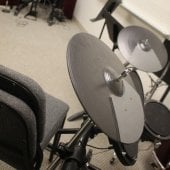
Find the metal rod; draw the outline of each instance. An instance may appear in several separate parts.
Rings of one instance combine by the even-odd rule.
[[[127,67],[116,80],[116,81],[120,81],[121,80],[129,75],[130,72],[131,74],[131,72],[136,70],[136,68],[132,67]]]
[[[168,62],[168,63],[164,70],[163,71],[163,72],[160,77],[161,81],[163,79],[167,72],[170,66],[170,62]]]
[[[100,31],[99,39],[101,39],[104,29],[106,25],[106,21],[105,21],[102,28],[101,33]]]
[[[62,161],[60,157],[56,157],[54,161],[51,163],[47,169],[48,170],[55,170],[57,167],[61,162]]]
[[[161,82],[162,81],[157,82],[159,81],[155,82],[155,83],[151,90],[146,94],[145,98],[145,102],[146,102],[151,99],[153,95],[159,86]]]
[[[162,103],[168,94],[170,90],[170,86],[168,86],[168,87],[164,93],[161,99],[160,98],[160,103],[161,101]]]
[[[90,118],[87,118],[86,122],[85,122],[81,128],[76,135],[74,135],[67,145],[67,147],[72,147],[79,138],[84,131],[92,122]]]
[[[161,84],[162,80],[166,74],[170,66],[170,62],[168,62],[167,66],[166,66],[161,75],[160,78],[157,79],[155,83],[154,81],[154,84],[151,90],[146,94],[145,101],[150,100],[159,86]],[[163,101],[167,95],[170,89],[167,88],[167,89],[164,93],[161,99],[160,100],[162,103]]]

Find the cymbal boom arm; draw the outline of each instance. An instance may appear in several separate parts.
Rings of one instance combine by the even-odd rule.
[[[136,70],[136,68],[132,67],[127,67],[116,80],[119,81],[123,79],[124,78],[129,75],[129,73]]]

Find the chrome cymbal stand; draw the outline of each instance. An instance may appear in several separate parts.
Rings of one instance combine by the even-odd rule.
[[[151,90],[150,91],[146,93],[145,97],[145,101],[146,101],[150,100],[158,88],[162,82],[163,79],[170,67],[170,63],[169,61],[162,73],[160,77],[155,81],[153,80],[151,76],[150,77],[152,83],[153,83],[151,87]]]
[[[79,130],[71,139],[68,143],[60,143],[58,147],[57,146],[56,151],[59,155],[59,156],[60,157],[55,160],[53,162],[48,168],[48,170],[55,170],[59,165],[60,164],[62,170],[71,169],[75,169],[75,170],[79,169],[90,170],[100,170],[100,169],[94,166],[89,163],[91,157],[91,153],[90,153],[86,155],[86,146],[89,138],[93,138],[95,134],[99,133],[100,131],[96,127],[93,122],[89,117],[86,117],[85,121],[82,124],[82,126]]]

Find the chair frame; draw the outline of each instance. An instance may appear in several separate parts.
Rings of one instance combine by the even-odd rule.
[[[17,81],[11,78],[0,73],[0,89],[22,100],[32,109],[33,109],[33,112],[36,112],[36,99],[32,92],[26,87]],[[34,160],[28,160],[30,159],[26,156],[25,159],[24,164],[28,170],[34,170],[32,169],[38,170],[40,169],[43,159],[43,151],[41,148],[39,141],[39,139],[37,139],[36,150],[36,152]],[[54,154],[56,154],[56,147],[58,144],[60,139],[61,133],[62,130],[60,128],[56,133],[54,137],[53,143],[48,145],[47,147],[50,148],[50,152],[49,161],[51,162],[53,159]],[[23,155],[28,155],[27,150],[28,149],[24,149],[25,153],[25,154]],[[64,119],[61,126],[62,128],[64,125],[65,119]],[[31,100],[28,99],[32,98],[31,99]]]

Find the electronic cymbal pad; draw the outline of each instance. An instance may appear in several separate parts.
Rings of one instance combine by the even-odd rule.
[[[67,61],[69,74],[75,91],[84,109],[98,127],[107,135],[113,140],[118,141],[129,144],[138,141],[143,131],[144,125],[144,117],[143,106],[141,98],[136,89],[135,83],[132,78],[130,74],[128,76],[124,76],[125,70],[124,66],[110,48],[101,41],[95,37],[89,34],[85,33],[80,33],[73,36],[68,45],[67,54]]]
[[[168,55],[164,45],[163,44],[157,37],[156,35],[155,35],[150,31],[144,28],[137,26],[130,26],[121,30],[118,37],[118,46],[122,54],[127,61],[129,63],[138,69],[148,72],[155,72],[159,71],[164,68],[166,64],[168,59]]]

